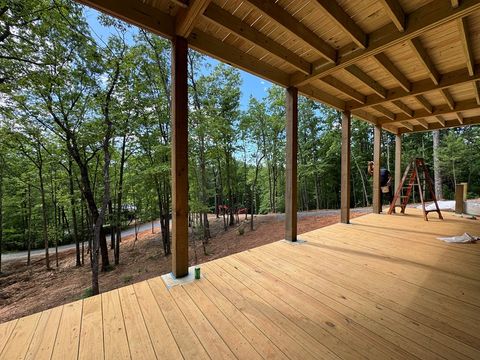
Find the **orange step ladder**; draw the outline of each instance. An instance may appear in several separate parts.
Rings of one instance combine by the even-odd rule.
[[[399,185],[396,191],[392,202],[388,211],[388,214],[392,214],[397,206],[401,208],[401,213],[404,214],[412,192],[413,186],[417,186],[423,210],[424,218],[428,222],[428,213],[433,212],[437,212],[440,219],[444,220],[438,205],[434,190],[433,183],[426,165],[423,158],[414,158],[409,164],[406,169]],[[435,205],[435,209],[431,210],[426,210],[425,201],[425,194],[421,185],[421,180],[424,180],[427,188]],[[402,190],[406,188],[406,194],[402,197]],[[404,187],[404,183],[408,177],[408,185]],[[400,199],[400,205],[396,205],[398,199]]]

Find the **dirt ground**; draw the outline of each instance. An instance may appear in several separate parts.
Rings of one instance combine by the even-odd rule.
[[[91,273],[87,254],[84,267],[75,267],[75,253],[73,249],[59,253],[59,267],[48,271],[41,256],[32,258],[32,265],[28,268],[23,261],[11,261],[4,264],[0,278],[0,323],[74,301],[86,296],[87,290],[91,285]],[[152,234],[150,230],[139,234],[138,241],[134,242],[134,235],[123,239],[121,245],[120,264],[109,271],[100,275],[100,288],[103,292],[167,273],[171,270],[171,256],[165,257],[159,233]],[[190,265],[205,262],[283,239],[284,235],[284,220],[279,220],[277,215],[261,215],[256,217],[254,231],[250,231],[250,224],[245,224],[245,234],[239,235],[237,225],[224,231],[222,218],[209,217],[212,237],[206,247],[208,255],[205,255],[201,241],[190,242]],[[339,215],[327,212],[324,216],[303,216],[298,218],[298,234],[339,222]],[[359,216],[363,213],[352,213],[352,217]],[[54,254],[51,258],[51,263],[55,266]],[[113,251],[109,257],[113,262]]]

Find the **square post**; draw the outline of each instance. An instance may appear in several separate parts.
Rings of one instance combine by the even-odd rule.
[[[350,219],[350,190],[351,186],[350,179],[351,145],[351,115],[350,111],[344,111],[342,114],[342,132],[341,155],[341,223],[348,224]]]
[[[172,181],[172,272],[175,277],[178,278],[188,275],[188,98],[187,75],[187,64],[188,44],[186,39],[175,35],[172,41],[172,62],[171,66],[172,74],[172,147],[171,151]]]
[[[374,159],[373,188],[373,194],[372,198],[373,208],[373,213],[381,213],[382,209],[380,189],[380,178],[381,156],[381,140],[382,130],[381,125],[375,125],[374,130]]]
[[[297,162],[298,140],[298,89],[294,87],[290,87],[286,89],[286,180],[285,203],[285,213],[286,218],[285,225],[285,239],[294,242],[297,240]]]
[[[399,186],[401,181],[402,175],[401,165],[402,145],[402,135],[400,134],[396,134],[395,141],[395,184],[394,193],[395,193]],[[397,200],[396,205],[400,205],[401,200],[400,197]]]

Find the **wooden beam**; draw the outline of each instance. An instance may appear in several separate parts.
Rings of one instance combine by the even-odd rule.
[[[480,105],[480,81],[474,81],[473,83],[474,89],[476,100],[478,105]]]
[[[473,53],[472,45],[469,32],[466,18],[461,18],[457,20],[460,34],[463,47],[466,61],[467,68],[470,75],[474,75],[475,61]]]
[[[457,8],[459,6],[460,0],[451,0],[451,4],[452,8]]]
[[[386,96],[386,90],[381,85],[366,74],[359,68],[355,65],[348,66],[350,67],[345,68],[345,70],[355,77],[368,87],[378,95],[383,98],[387,97]]]
[[[245,0],[265,15],[290,33],[310,46],[330,63],[334,64],[337,59],[337,53],[335,49],[322,39],[316,35],[313,31],[297,20],[287,11],[284,9],[273,0]]]
[[[411,122],[405,121],[403,122],[401,122],[401,126],[402,126],[410,130],[413,130],[413,124],[409,123]]]
[[[305,96],[312,99],[317,100],[336,109],[341,111],[345,110],[345,102],[330,94],[309,84],[310,85],[305,85],[297,89]]]
[[[338,90],[347,96],[361,103],[364,103],[366,97],[351,87],[338,80],[332,76],[329,75],[319,80],[325,83]]]
[[[406,92],[410,92],[411,88],[411,83],[398,69],[389,59],[384,53],[381,53],[374,55],[374,58],[381,67],[391,76],[395,79],[398,83]]]
[[[350,185],[351,159],[351,113],[347,111],[342,113],[342,132],[341,155],[341,222],[347,224],[349,223],[350,217],[350,192],[351,183]]]
[[[440,81],[440,75],[436,69],[427,52],[421,43],[420,38],[409,39],[409,44],[412,50],[415,54],[417,58],[422,64],[426,71],[428,72],[429,76],[435,85],[438,85]]]
[[[292,242],[297,241],[297,163],[298,141],[298,90],[292,86],[286,89],[286,180],[285,203],[285,214],[286,218],[285,225],[285,239]]]
[[[436,117],[435,115],[435,120],[441,125],[444,127],[445,125],[445,120],[441,115],[437,115]]]
[[[172,272],[174,276],[178,278],[188,275],[188,267],[189,263],[188,252],[188,179],[188,95],[187,64],[188,44],[186,39],[181,37],[174,37],[172,44],[172,140],[171,160],[172,172]]]
[[[434,85],[430,79],[426,79],[415,82],[412,83],[412,88],[410,93],[407,92],[400,87],[388,90],[387,95],[385,99],[377,95],[378,94],[366,95],[366,104],[360,104],[357,102],[350,102],[346,105],[352,110],[368,107],[390,101],[432,92],[437,92],[441,89],[448,88],[453,86],[480,80],[480,65],[477,65],[474,77],[469,75],[466,69],[461,69],[443,74],[439,85]]]
[[[226,29],[233,32],[236,35],[248,41],[270,53],[280,59],[287,62],[298,70],[306,74],[311,73],[311,64],[298,55],[274,41],[267,36],[248,24],[245,23],[237,17],[232,15],[214,3],[211,3],[204,13],[205,18]]]
[[[377,125],[374,128],[374,153],[373,155],[374,159],[373,188],[372,202],[373,206],[373,213],[380,213],[382,210],[381,198],[380,193],[381,189],[380,188],[380,180],[381,158],[381,145],[382,127]]]
[[[167,38],[172,39],[175,33],[175,24],[173,18],[154,7],[138,1],[99,0],[76,0],[79,2],[89,6],[102,12],[115,17],[156,34]]]
[[[383,106],[381,105],[375,105],[377,106],[373,106],[372,108],[383,114],[389,119],[393,121],[396,119],[396,115],[392,112]]]
[[[183,37],[187,38],[190,34],[194,28],[195,24],[201,17],[201,16],[209,4],[211,0],[190,0],[187,9],[180,9],[177,14],[175,22],[176,34]]]
[[[441,89],[441,93],[449,107],[453,110],[455,107],[455,103],[448,89]]]
[[[425,119],[417,119],[417,122],[419,122],[420,126],[425,127],[423,128],[427,129],[429,128],[429,124],[427,120]]]
[[[391,23],[369,34],[369,43],[366,49],[359,49],[352,51],[351,46],[347,46],[338,51],[338,59],[337,64],[326,63],[325,61],[316,63],[311,75],[306,75],[299,73],[291,75],[290,83],[296,85],[303,85],[321,77],[332,74],[340,69],[354,64],[359,61],[384,51],[394,46],[399,45],[412,38],[418,37],[422,34],[459,18],[464,17],[480,9],[480,2],[477,0],[464,0],[461,5],[456,9],[451,9],[450,0],[435,0],[435,6],[429,3],[409,14],[408,18],[407,27],[403,33],[397,31]]]
[[[316,4],[327,14],[329,18],[345,31],[360,48],[365,49],[367,45],[368,39],[367,35],[363,31],[345,11],[338,4],[336,0],[317,0],[313,2]]]
[[[401,6],[397,0],[380,0],[380,2],[384,7],[388,15],[399,31],[402,32],[405,30],[405,25],[406,17],[404,12]]]
[[[267,80],[283,86],[288,86],[288,75],[282,73],[279,69],[259,60],[251,55],[244,53],[235,47],[225,43],[220,40],[197,29],[195,29],[192,33],[188,40],[190,47],[198,51],[211,56],[219,60],[230,64]]]
[[[464,119],[462,114],[459,111],[458,113],[457,111],[456,116],[460,124],[463,124],[464,123]]]
[[[423,107],[427,112],[431,114],[433,110],[433,108],[431,104],[421,95],[416,95],[415,98]]]
[[[401,167],[402,161],[401,162],[402,152],[402,136],[396,133],[395,138],[395,172],[394,177],[395,183],[394,194],[400,185],[401,179],[403,174],[402,171]],[[396,205],[400,205],[400,198],[398,198],[397,201]]]
[[[414,110],[412,116],[405,114],[396,114],[394,121],[390,117],[386,116],[382,118],[378,118],[377,122],[382,125],[405,121],[407,120],[427,118],[433,116],[450,114],[456,112],[472,110],[478,109],[475,99],[469,99],[456,103],[454,109],[451,109],[447,104],[443,104],[439,106],[432,108],[432,112],[429,112],[424,109]]]
[[[476,117],[464,118],[463,124],[461,124],[456,120],[458,119],[446,121],[444,126],[439,123],[430,123],[429,127],[430,128],[426,129],[422,126],[416,126],[415,124],[413,131],[406,129],[399,129],[399,133],[414,133],[418,132],[435,130],[439,129],[450,128],[461,127],[471,125],[480,125],[480,116],[474,116]]]
[[[392,104],[405,114],[410,117],[413,117],[413,110],[412,110],[407,106],[399,100],[396,100],[392,102]]]

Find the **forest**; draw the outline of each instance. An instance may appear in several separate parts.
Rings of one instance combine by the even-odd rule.
[[[171,176],[170,77],[171,46],[169,41],[99,13],[98,20],[109,32],[108,40],[98,37],[88,23],[83,6],[68,0],[1,0],[0,5],[0,254],[4,252],[44,248],[46,268],[55,268],[55,254],[49,253],[48,248],[70,243],[76,243],[76,266],[91,265],[95,277],[98,270],[107,271],[120,262],[121,229],[130,224],[160,219],[164,256],[170,255]],[[251,214],[280,213],[284,211],[285,174],[285,89],[274,85],[269,86],[267,96],[260,98],[251,97],[247,105],[242,107],[240,98],[250,90],[242,85],[240,71],[228,65],[211,61],[205,55],[189,50],[189,211],[195,237],[207,243],[210,236],[207,214],[218,212],[226,229],[235,225],[235,214],[240,208]],[[340,171],[341,113],[304,97],[299,100],[298,211],[340,208]],[[452,198],[456,182],[469,182],[469,197],[478,197],[480,192],[480,127],[472,127],[403,135],[403,166],[413,157],[423,157],[433,170],[433,151],[437,152],[441,171],[443,198]],[[372,185],[367,173],[367,162],[373,158],[373,126],[354,118],[352,125],[351,199],[353,207],[368,207],[371,202]],[[394,172],[395,135],[384,131],[382,139],[382,166]],[[109,248],[114,249],[114,259],[109,259]],[[93,283],[94,292],[98,292],[98,281]]]

